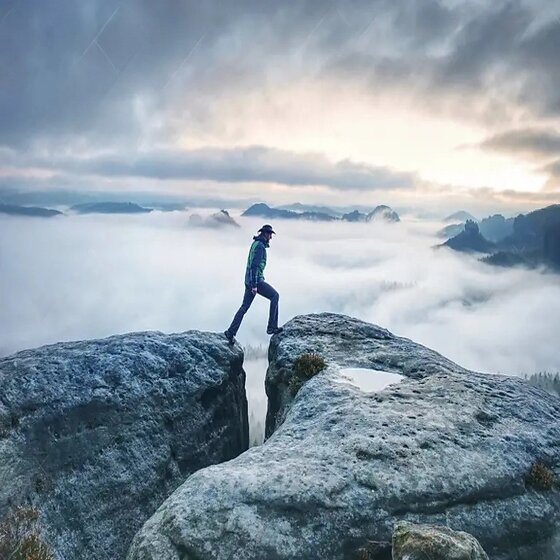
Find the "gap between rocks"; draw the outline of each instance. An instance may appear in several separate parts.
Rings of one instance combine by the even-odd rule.
[[[249,446],[254,447],[260,445],[264,442],[266,413],[267,411],[267,396],[265,390],[265,379],[268,366],[268,348],[263,346],[254,347],[248,346],[243,348],[244,352],[244,357],[243,368],[246,374],[246,381],[245,385],[248,404],[249,434]]]
[[[268,366],[268,350],[265,346],[253,347],[249,346],[244,349],[244,361],[243,365],[246,375],[246,392],[248,404],[249,434],[249,447],[261,446],[264,442],[266,415],[268,402],[265,387],[265,379]],[[340,368],[340,376],[337,382],[348,383],[365,392],[379,392],[391,385],[398,384],[405,378],[401,375],[378,370],[365,368]]]

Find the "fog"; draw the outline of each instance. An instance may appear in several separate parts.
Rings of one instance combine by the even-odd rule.
[[[544,371],[560,371],[558,336],[560,329],[560,277],[540,271],[494,268],[481,263],[475,258],[432,247],[441,241],[433,235],[442,224],[408,219],[395,225],[273,221],[278,234],[271,242],[265,279],[280,292],[280,324],[298,314],[327,311],[343,313],[373,322],[436,350],[465,367],[483,371],[521,375]],[[188,212],[155,212],[145,215],[70,215],[47,219],[0,217],[0,355],[59,341],[99,337],[131,331],[152,330],[175,332],[191,329],[224,331],[241,302],[247,251],[253,235],[263,221],[234,216],[242,226],[238,231],[188,228]],[[258,296],[241,327],[238,337],[240,344],[266,348],[268,340],[265,330],[269,302]],[[264,418],[263,355],[247,364],[249,396],[254,417]]]

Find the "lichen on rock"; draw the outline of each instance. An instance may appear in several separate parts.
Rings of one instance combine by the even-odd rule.
[[[406,522],[398,522],[393,533],[392,548],[392,560],[488,560],[488,556],[475,538],[467,533],[453,530],[445,526],[419,525]]]

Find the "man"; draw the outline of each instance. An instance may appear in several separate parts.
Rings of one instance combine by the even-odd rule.
[[[273,287],[264,281],[264,270],[266,265],[267,255],[266,249],[269,247],[269,243],[275,233],[271,225],[267,224],[258,230],[258,235],[253,238],[248,257],[245,278],[245,291],[242,304],[235,316],[230,326],[224,333],[230,344],[234,344],[236,335],[245,314],[250,307],[257,293],[270,300],[270,309],[267,330],[267,334],[279,334],[283,329],[278,327],[278,312],[279,294]]]

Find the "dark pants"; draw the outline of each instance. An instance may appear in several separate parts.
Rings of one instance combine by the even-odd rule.
[[[270,285],[264,281],[258,283],[257,290],[258,294],[270,300],[270,309],[267,329],[274,329],[278,327],[278,315],[279,293]],[[242,304],[235,316],[228,330],[234,337],[236,335],[245,314],[250,307],[255,297],[250,287],[246,286]]]

